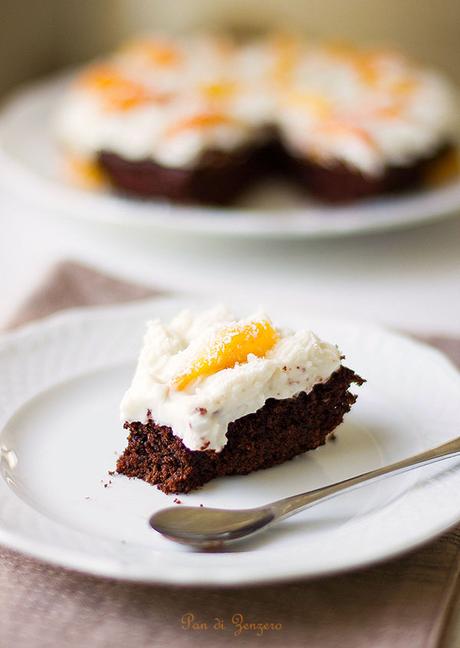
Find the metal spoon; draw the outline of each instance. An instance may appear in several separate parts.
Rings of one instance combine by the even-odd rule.
[[[256,508],[234,510],[213,508],[180,506],[165,508],[152,515],[149,522],[152,528],[169,539],[184,544],[203,549],[218,549],[229,543],[251,536],[278,521],[345,492],[350,491],[378,480],[460,455],[460,437],[445,444],[384,467],[317,489],[285,498]]]

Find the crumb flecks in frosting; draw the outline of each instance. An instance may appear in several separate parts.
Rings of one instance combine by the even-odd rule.
[[[96,66],[111,73],[89,83],[77,83],[65,99],[57,117],[57,134],[75,154],[94,159],[102,149],[132,160],[149,159],[168,167],[189,168],[208,150],[232,151],[267,136],[267,126],[275,128],[287,149],[294,156],[319,159],[327,166],[339,161],[368,175],[380,175],[388,165],[405,165],[430,154],[456,135],[456,105],[452,88],[441,76],[414,64],[397,52],[357,48],[350,45],[306,42],[299,39],[269,36],[238,45],[224,38],[208,36],[186,38],[144,37]],[[179,131],[174,126],[196,114],[208,112],[225,116],[223,122],[204,129],[199,123]],[[349,125],[348,133],[324,127],[329,120]],[[92,65],[80,78],[91,78]],[[167,135],[175,131],[174,139]]]
[[[239,323],[230,311],[222,306],[196,314],[188,310],[181,313],[167,324],[157,320],[148,323],[143,346],[133,380],[122,401],[121,420],[146,422],[149,410],[156,424],[169,426],[190,450],[199,450],[205,447],[219,452],[226,444],[226,434],[229,423],[261,408],[269,398],[284,399],[293,397],[303,391],[308,392],[318,383],[325,382],[340,367],[340,352],[335,346],[322,341],[313,333],[307,330],[294,332],[283,329],[274,329],[278,339],[262,356],[249,353],[245,362],[239,362],[193,381],[183,390],[171,389],[171,382],[177,376],[186,373],[199,353],[209,346],[224,327],[244,326],[253,322],[269,321],[266,315],[259,312]]]

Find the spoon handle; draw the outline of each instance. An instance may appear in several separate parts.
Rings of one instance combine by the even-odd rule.
[[[372,482],[402,473],[446,459],[460,455],[460,437],[429,450],[397,462],[330,485],[273,502],[270,506],[275,515],[275,519],[287,518],[294,513],[336,496],[346,491],[350,491]]]

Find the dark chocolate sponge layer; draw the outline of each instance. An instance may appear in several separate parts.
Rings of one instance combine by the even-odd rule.
[[[316,385],[309,394],[302,393],[296,397],[282,400],[270,399],[256,412],[243,417],[229,425],[227,434],[228,442],[220,453],[211,450],[193,451],[188,449],[169,427],[159,426],[151,419],[145,425],[139,422],[125,423],[125,428],[130,431],[127,448],[117,461],[116,472],[132,477],[137,477],[155,485],[165,493],[185,493],[197,488],[216,477],[237,474],[241,475],[282,463],[300,454],[324,444],[327,436],[340,424],[357,397],[347,390],[353,382],[360,386],[364,381],[351,370],[342,366],[326,383]]]
[[[453,145],[444,145],[427,157],[421,158],[406,166],[388,166],[381,176],[364,175],[359,171],[340,163],[324,166],[310,159],[294,158],[285,150],[278,139],[274,138],[264,144],[253,145],[234,152],[208,151],[193,168],[183,169],[162,166],[149,159],[136,161],[127,160],[114,153],[103,151],[98,155],[98,162],[114,188],[124,193],[145,198],[160,197],[181,203],[196,203],[226,205],[233,203],[239,195],[262,178],[277,175],[290,179],[303,189],[325,202],[344,203],[391,192],[400,192],[414,188],[421,184],[430,168],[453,150]]]
[[[270,169],[277,166],[274,161],[280,154],[278,146],[270,142],[262,145],[254,145],[231,153],[227,152],[208,151],[194,167],[181,169],[162,166],[150,160],[128,161],[113,153],[100,152],[98,162],[114,187],[128,194],[144,197],[161,197],[182,203],[197,203],[223,205],[230,204],[245,190],[262,177],[270,173]]]
[[[368,197],[392,193],[396,193],[416,188],[422,184],[431,167],[439,162],[452,151],[452,146],[444,145],[430,156],[425,158],[421,158],[406,166],[398,165],[392,165],[387,167],[381,176],[373,176],[365,175],[341,163],[336,163],[330,166],[323,166],[312,161],[296,159],[293,163],[293,174],[299,184],[308,189],[310,193],[322,200],[332,203],[345,203]]]

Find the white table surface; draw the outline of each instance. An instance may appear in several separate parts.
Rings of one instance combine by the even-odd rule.
[[[182,240],[166,234],[130,232],[124,228],[71,220],[62,215],[41,213],[39,208],[4,193],[0,198],[0,325],[10,316],[21,301],[43,277],[55,261],[68,258],[85,261],[122,276],[167,288],[214,294],[223,301],[230,292],[241,292],[254,297],[255,306],[266,305],[285,299],[308,302],[313,310],[328,315],[373,320],[392,326],[414,331],[460,335],[460,217],[428,226],[376,235],[332,240],[287,242],[186,237]]]

